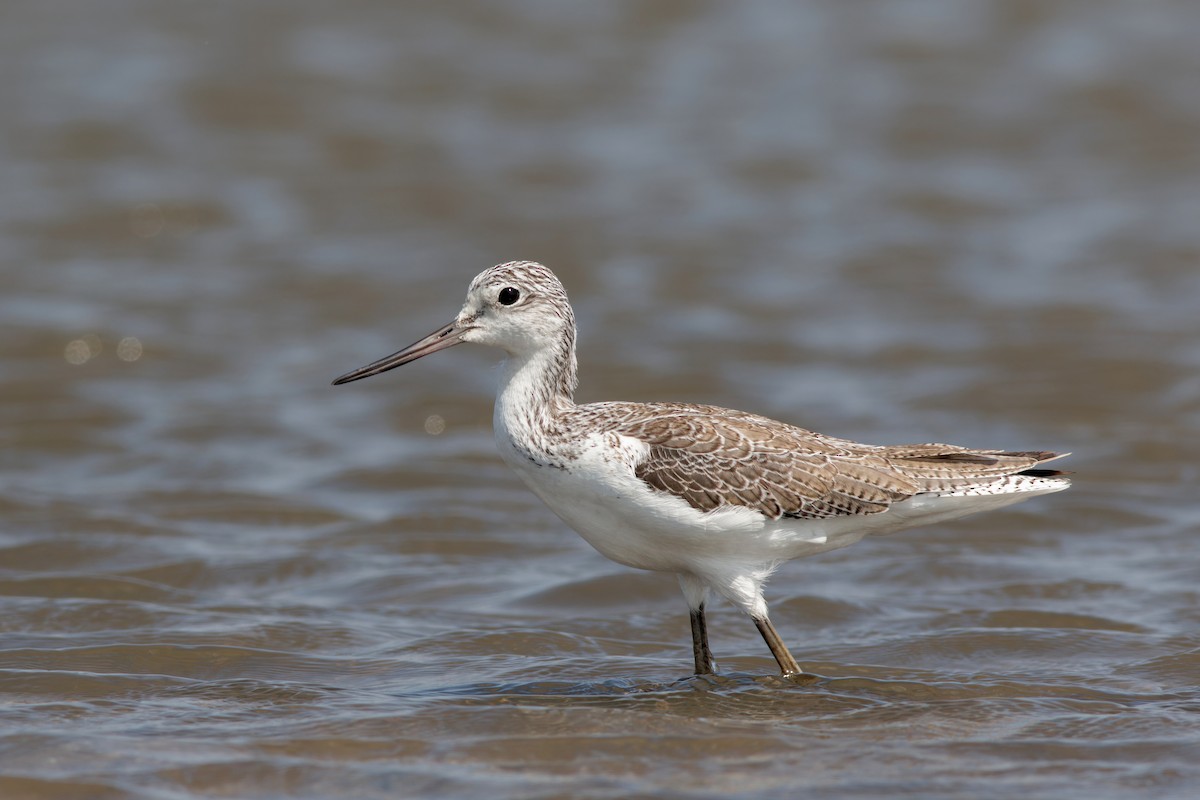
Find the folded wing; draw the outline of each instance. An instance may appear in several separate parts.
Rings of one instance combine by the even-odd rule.
[[[605,415],[619,420],[612,431],[649,444],[649,455],[635,466],[635,474],[653,488],[677,496],[704,512],[727,506],[745,506],[772,518],[823,518],[878,513],[917,494],[953,492],[1023,473],[1044,476],[1060,473],[1037,466],[1060,455],[1052,452],[982,450],[939,444],[872,446],[829,437],[752,414],[689,404],[637,404],[603,403]]]

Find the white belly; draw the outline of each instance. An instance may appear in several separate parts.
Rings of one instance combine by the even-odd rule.
[[[564,468],[537,465],[508,442],[497,438],[504,459],[543,502],[605,557],[635,568],[717,577],[737,573],[769,571],[780,562],[852,544],[868,532],[867,519],[847,520],[772,520],[751,509],[733,506],[709,512],[700,512],[681,499],[653,489],[635,476],[632,465],[646,445],[621,436],[619,449],[598,437]]]

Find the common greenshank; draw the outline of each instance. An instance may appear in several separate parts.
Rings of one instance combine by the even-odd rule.
[[[502,457],[540,499],[599,552],[624,566],[676,574],[690,611],[695,673],[710,674],[715,669],[706,631],[705,604],[713,591],[750,615],[786,677],[802,671],[770,621],[762,586],[782,562],[851,545],[866,536],[957,518],[1069,488],[1065,473],[1041,465],[1066,454],[1038,451],[979,450],[941,444],[872,446],[834,438],[749,413],[696,404],[606,402],[578,405],[572,400],[577,380],[575,317],[562,284],[546,266],[518,260],[486,269],[470,283],[465,304],[453,321],[406,348],[335,379],[335,386],[372,376],[466,341],[495,346],[507,353],[494,410],[494,435]]]

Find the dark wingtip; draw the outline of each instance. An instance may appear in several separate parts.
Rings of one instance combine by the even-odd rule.
[[[1025,476],[1046,478],[1060,476],[1064,476],[1074,474],[1070,471],[1047,469],[1035,469],[1023,470],[1017,474]]]

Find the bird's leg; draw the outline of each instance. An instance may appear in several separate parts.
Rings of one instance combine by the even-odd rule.
[[[714,674],[713,660],[708,641],[706,625],[704,603],[701,603],[698,608],[691,609],[690,614],[695,674],[700,675]]]
[[[784,677],[788,677],[803,674],[798,664],[767,617],[764,615],[760,617],[752,617],[757,627],[778,663]]]
[[[689,573],[679,573],[677,576],[683,593],[689,607],[695,670],[695,675],[707,675],[714,674],[714,664],[708,641],[705,614],[705,605],[709,590],[708,585],[697,576]]]

